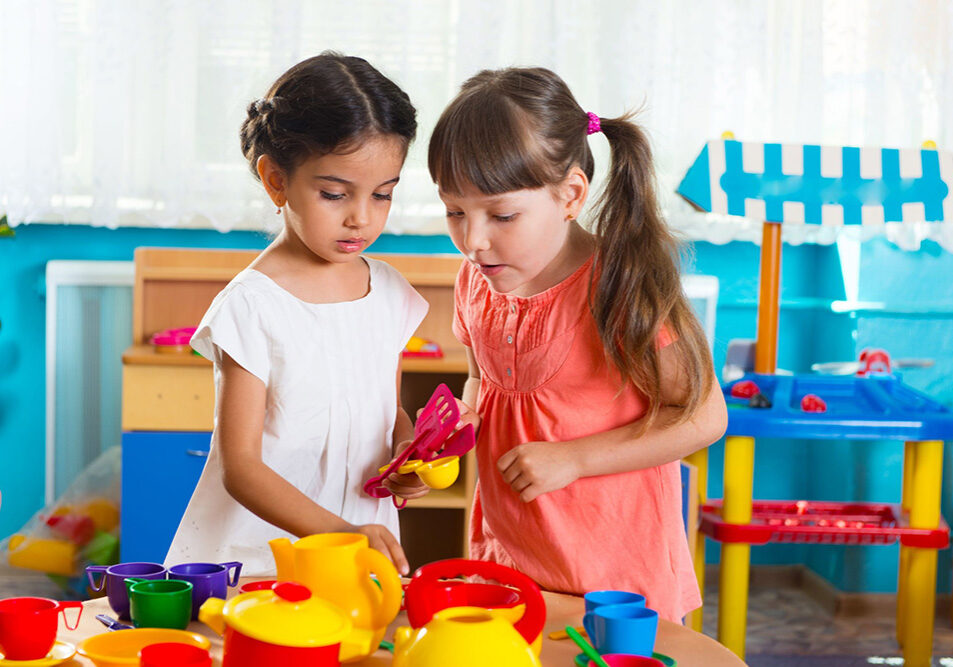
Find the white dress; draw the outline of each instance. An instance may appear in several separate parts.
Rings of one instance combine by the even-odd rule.
[[[388,264],[365,257],[370,269],[370,291],[362,299],[346,302],[318,304],[303,302],[254,269],[245,269],[215,298],[191,341],[193,348],[213,362],[216,392],[220,391],[222,351],[265,383],[267,392],[262,444],[262,461],[323,508],[354,524],[382,523],[399,539],[398,515],[390,498],[376,499],[363,494],[362,484],[390,459],[396,412],[396,374],[401,350],[427,313],[428,303]],[[208,460],[166,556],[166,563],[241,561],[248,576],[271,576],[276,568],[267,541],[290,534],[257,517],[231,497],[223,486],[217,407]]]

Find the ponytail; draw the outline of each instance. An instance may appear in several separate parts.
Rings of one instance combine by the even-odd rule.
[[[612,158],[608,183],[600,199],[594,232],[598,239],[596,281],[590,290],[590,306],[609,361],[649,399],[648,413],[642,423],[646,429],[658,415],[662,400],[659,336],[663,327],[673,339],[682,377],[687,380],[686,398],[678,419],[689,419],[714,383],[714,375],[707,340],[682,290],[679,274],[679,245],[664,222],[656,199],[652,158],[648,140],[629,115],[616,119],[602,119],[584,112],[561,77],[545,68],[511,68],[482,71],[469,79],[438,120],[430,140],[428,162],[431,175],[443,191],[460,192],[465,183],[488,195],[559,184],[575,166],[592,182],[594,166],[587,135],[601,130],[610,143]]]
[[[682,290],[679,272],[679,245],[664,221],[657,200],[650,143],[642,129],[631,121],[632,113],[620,118],[600,120],[600,126],[610,145],[611,161],[608,182],[597,204],[597,213],[593,231],[599,240],[597,252],[598,277],[591,293],[591,307],[607,356],[625,377],[647,396],[649,406],[643,424],[647,429],[657,416],[662,405],[659,337],[664,327],[676,347],[681,374],[687,381],[685,400],[677,421],[688,419],[706,396],[715,379],[707,340]]]

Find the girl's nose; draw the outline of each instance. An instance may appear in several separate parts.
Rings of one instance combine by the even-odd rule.
[[[347,227],[358,228],[365,226],[369,221],[369,210],[367,205],[356,202],[350,210],[345,223]]]
[[[479,222],[467,222],[464,234],[464,244],[468,250],[473,251],[487,250],[490,246],[486,226]]]

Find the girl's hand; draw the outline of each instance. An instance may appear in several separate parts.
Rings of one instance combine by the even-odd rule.
[[[563,488],[579,478],[579,472],[571,448],[560,443],[546,442],[530,442],[519,445],[498,458],[497,465],[504,479],[519,496],[523,502],[530,502],[543,494]]]
[[[385,526],[377,524],[367,524],[354,527],[353,531],[367,536],[370,547],[379,551],[389,558],[401,575],[407,575],[409,571],[409,565],[404,552],[398,541]]]
[[[421,497],[427,494],[430,490],[415,473],[402,474],[392,473],[389,477],[382,481],[382,485],[396,496],[406,499],[412,499]],[[401,454],[404,450],[412,444],[412,440],[406,440],[398,445],[395,449],[395,458]]]
[[[475,434],[479,430],[482,420],[481,416],[466,403],[459,399],[455,398],[460,415],[460,418],[455,430],[458,430],[462,428],[467,424],[472,424]]]

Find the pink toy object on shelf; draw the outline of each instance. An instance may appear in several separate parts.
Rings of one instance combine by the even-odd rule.
[[[445,488],[455,481],[459,468],[459,458],[468,452],[475,444],[473,427],[469,424],[454,432],[461,416],[453,394],[445,384],[439,384],[418,417],[415,427],[415,437],[412,443],[386,466],[381,468],[380,474],[366,481],[363,488],[364,492],[375,498],[385,498],[393,494],[382,484],[391,474],[415,472],[432,488]],[[408,501],[394,497],[393,502],[398,509],[402,509]],[[449,467],[453,477],[448,482],[443,473]],[[438,464],[437,459],[448,459]],[[431,474],[435,483],[430,484]]]
[[[187,353],[191,351],[189,344],[190,339],[196,331],[196,327],[185,327],[168,329],[155,333],[150,340],[154,347],[156,352],[161,353]]]
[[[412,336],[402,351],[402,356],[406,358],[443,358],[443,352],[439,344],[431,340],[422,338],[416,336]]]

